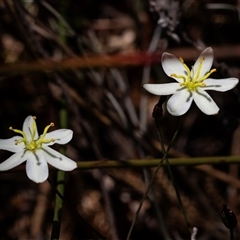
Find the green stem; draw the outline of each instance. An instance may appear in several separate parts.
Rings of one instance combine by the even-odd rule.
[[[134,219],[132,223],[126,239],[127,240],[129,240],[133,229],[136,222],[142,206],[144,201],[146,198],[155,180],[160,168],[161,168],[163,164],[167,157],[168,153],[169,152],[171,147],[177,136],[180,129],[181,124],[173,136],[169,145],[167,149],[164,154],[164,155],[158,164],[154,172],[149,184],[148,185],[146,190],[141,200],[138,208],[135,214],[135,215]],[[181,123],[182,125],[182,122]]]
[[[61,223],[61,218],[63,206],[64,187],[65,177],[65,172],[60,170],[58,170],[57,175],[57,182],[56,189],[55,204],[53,222],[53,224],[51,236],[51,240],[58,240],[60,235]],[[65,109],[62,109],[60,112],[60,124],[61,128],[66,128],[67,124],[67,113]],[[60,152],[63,154],[65,154],[65,148],[63,147],[61,147]]]
[[[234,235],[233,228],[230,228],[230,240],[234,240]]]
[[[61,217],[63,205],[63,200],[59,195],[60,192],[61,196],[64,196],[64,188],[65,172],[59,170],[57,173],[57,184],[56,188],[58,193],[56,193],[55,202],[54,215],[53,220],[53,224],[51,236],[51,240],[58,240],[60,235],[61,221]]]
[[[101,168],[131,168],[156,167],[162,159],[157,158],[159,159],[141,159],[117,160],[106,160],[84,161],[78,161],[77,164],[79,170],[100,169]],[[225,165],[233,164],[239,164],[240,162],[240,155],[235,155],[237,156],[224,156],[202,157],[188,157],[172,158],[168,158],[168,160],[171,166],[190,166],[207,165],[205,164],[211,165],[227,164]],[[166,162],[163,162],[162,165],[166,167]]]
[[[182,202],[178,186],[176,182],[173,174],[171,168],[170,164],[168,160],[167,153],[165,149],[164,143],[163,142],[163,138],[160,127],[160,121],[158,120],[156,120],[156,127],[157,125],[159,139],[161,146],[163,154],[166,155],[166,159],[165,160],[167,168],[173,184],[176,194],[177,198],[181,208],[185,221],[189,229],[190,233],[192,232],[191,226],[189,220],[188,222],[187,214]],[[181,128],[183,121],[183,117],[182,120],[179,125],[177,130],[176,133],[177,134]]]

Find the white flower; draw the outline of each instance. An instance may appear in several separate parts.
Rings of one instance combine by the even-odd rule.
[[[65,144],[69,142],[72,138],[73,132],[67,129],[61,129],[57,130],[47,133],[48,129],[55,125],[52,123],[45,127],[43,134],[39,136],[37,129],[36,123],[35,121],[36,117],[28,116],[25,120],[23,124],[23,130],[18,130],[11,127],[9,129],[13,131],[22,135],[23,136],[16,136],[6,140],[0,139],[0,149],[10,151],[15,153],[5,161],[0,164],[0,171],[8,170],[13,168],[21,164],[26,160],[26,172],[28,177],[33,181],[37,183],[43,182],[47,179],[49,174],[47,162],[48,163],[58,169],[66,171],[71,171],[77,167],[77,163],[58,152],[52,149],[48,146],[52,145],[56,143],[61,144]]]
[[[238,78],[215,79],[209,78],[210,74],[216,71],[216,69],[210,70],[212,66],[213,60],[213,51],[211,47],[207,47],[201,54],[195,63],[191,70],[187,66],[184,62],[182,58],[177,59],[175,56],[169,53],[163,53],[161,62],[163,69],[168,76],[175,79],[177,81],[176,83],[154,84],[145,84],[143,87],[149,92],[156,95],[167,95],[174,94],[169,99],[167,103],[167,109],[169,113],[175,116],[179,116],[185,114],[189,109],[193,100],[200,109],[203,112],[208,115],[217,114],[219,110],[218,106],[216,104],[210,96],[205,90],[213,90],[223,92],[227,91],[233,88],[238,84]]]

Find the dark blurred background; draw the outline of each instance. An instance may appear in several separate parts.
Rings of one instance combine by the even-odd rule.
[[[240,1],[199,1],[187,0],[175,1],[153,0],[128,0],[124,1],[92,0],[85,1],[69,0],[18,0],[0,0],[0,138],[4,139],[14,136],[9,127],[21,129],[24,119],[29,115],[36,116],[39,133],[51,122],[55,123],[55,129],[60,128],[60,109],[66,109],[68,113],[68,127],[74,131],[74,137],[67,147],[67,155],[76,161],[145,159],[161,158],[162,154],[154,121],[151,116],[152,110],[159,98],[149,94],[142,89],[142,85],[147,82],[156,83],[172,82],[161,69],[160,54],[165,51],[175,53],[184,58],[189,66],[193,65],[195,60],[201,51],[208,46],[212,46],[216,57],[213,66],[218,71],[210,76],[214,78],[240,77]],[[113,169],[97,169],[91,170],[77,170],[67,173],[65,199],[60,239],[126,239],[134,215],[154,169],[137,168]],[[172,167],[191,226],[198,227],[197,240],[218,240],[229,239],[229,230],[221,223],[220,212],[224,203],[235,212],[238,219],[240,213],[239,176],[239,166],[222,164],[215,166],[208,165],[197,167]],[[0,173],[0,240],[50,239],[55,199],[55,191],[48,182],[36,185],[27,178],[24,164],[12,170]],[[239,85],[232,90],[225,93],[214,92],[210,93],[220,108],[219,114],[215,116],[206,116],[193,104],[187,114],[180,133],[170,152],[169,157],[180,157],[223,156],[240,155],[239,96]],[[161,168],[156,181],[149,196],[145,201],[131,237],[132,240],[144,239],[148,240],[163,239],[190,240],[190,235],[179,206],[171,180],[165,168]],[[159,54],[159,60],[150,64],[123,65],[120,61],[107,67],[105,56],[115,56],[119,54],[132,55],[146,52]],[[166,112],[164,103],[161,125],[164,137],[164,143],[168,146],[181,118],[172,116]],[[62,62],[79,58],[88,59],[89,66],[82,68],[79,64],[64,68]],[[0,151],[0,162],[6,160],[12,153]],[[50,178],[54,184],[56,180],[56,170],[50,169]],[[101,57],[97,67],[93,64],[92,57]],[[47,65],[53,62],[60,64],[50,71]],[[236,240],[240,238],[240,227],[234,230]],[[17,68],[21,63],[22,71]]]

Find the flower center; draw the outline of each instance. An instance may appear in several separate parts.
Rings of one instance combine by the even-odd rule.
[[[208,72],[204,75],[200,77],[200,74],[202,70],[203,63],[205,59],[205,58],[202,57],[199,64],[196,72],[194,72],[194,69],[190,70],[186,64],[185,64],[183,59],[181,58],[179,58],[179,59],[186,71],[186,75],[174,74],[176,73],[171,74],[172,77],[183,79],[183,80],[180,84],[180,86],[186,88],[190,91],[195,91],[200,87],[204,87],[207,85],[203,82],[214,72],[216,72],[216,69],[213,69]]]
[[[48,143],[53,142],[56,140],[54,139],[46,139],[45,137],[49,128],[54,126],[54,123],[51,123],[45,127],[45,128],[42,135],[37,139],[35,139],[36,134],[37,130],[36,122],[35,121],[36,117],[34,116],[33,115],[32,127],[31,125],[29,129],[30,131],[30,136],[27,136],[25,132],[22,131],[17,129],[14,129],[11,127],[8,128],[13,131],[22,135],[24,137],[15,142],[15,146],[16,145],[23,142],[25,144],[25,148],[33,152],[37,149],[41,148],[43,143]]]

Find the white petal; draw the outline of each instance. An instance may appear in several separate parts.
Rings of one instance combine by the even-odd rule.
[[[45,158],[48,163],[54,167],[61,170],[66,171],[70,171],[76,168],[77,166],[76,162],[67,157],[60,153],[48,147],[44,147],[40,150],[42,151]]]
[[[156,95],[169,95],[174,93],[181,88],[179,83],[167,83],[163,84],[144,84],[143,87],[144,88],[149,92]]]
[[[0,171],[3,171],[11,169],[21,164],[25,161],[26,161],[28,154],[28,152],[21,151],[19,152],[18,152],[14,154],[2,163],[0,165]]]
[[[187,76],[186,70],[183,65],[181,61],[173,55],[165,52],[165,53],[162,54],[162,61],[161,59],[163,69],[166,74],[170,77],[175,79],[176,81],[181,82],[182,82],[182,79],[171,76],[173,74],[182,75]]]
[[[15,144],[17,140],[21,139],[23,137],[18,136],[14,136],[16,137],[13,137],[9,139],[0,139],[0,149],[2,150],[6,150],[12,152],[18,152],[24,149],[24,145],[25,146],[23,142],[17,144],[17,145]]]
[[[219,109],[215,102],[214,101],[208,93],[201,89],[198,89],[198,92],[193,92],[193,98],[196,104],[202,112],[206,114],[207,115],[214,115],[218,113]]]
[[[236,78],[218,79],[209,79],[211,78],[207,79],[204,82],[206,85],[207,86],[202,88],[205,90],[213,90],[223,92],[227,91],[233,88],[238,84],[239,80]]]
[[[172,96],[170,98],[167,103],[167,109],[169,113],[175,116],[179,116],[185,114],[189,109],[193,100],[192,95],[193,94],[185,89],[182,90],[177,92]]]
[[[72,138],[73,134],[73,131],[68,129],[61,129],[57,130],[47,133],[45,137],[43,138],[46,139],[54,139],[54,141],[49,143],[43,144],[46,145],[52,145],[56,143],[59,144],[65,144],[69,142]]]
[[[34,140],[38,139],[39,135],[38,134],[37,125],[36,127],[36,122],[33,117],[34,116],[28,116],[25,120],[23,124],[23,131],[26,135],[27,138],[30,142],[33,139]]]
[[[44,156],[42,152],[38,150],[37,150],[34,152],[29,151],[28,160],[27,158],[26,167],[26,171],[28,178],[37,183],[41,183],[45,181],[48,177],[48,166]]]
[[[201,71],[199,75],[199,78],[203,77],[205,74],[209,72],[212,66],[213,60],[213,51],[211,47],[208,47],[201,53],[194,65],[193,70],[194,76],[197,72],[198,68],[200,64],[201,59],[204,58],[204,62],[203,60]]]

